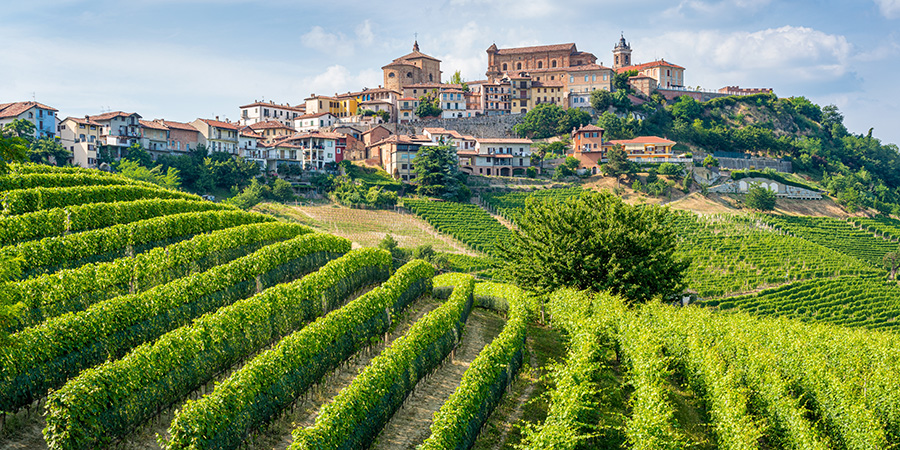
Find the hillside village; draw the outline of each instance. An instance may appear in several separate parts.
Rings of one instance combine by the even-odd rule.
[[[410,52],[382,66],[384,85],[336,95],[312,94],[299,103],[256,101],[239,106],[239,121],[216,117],[199,119],[189,122],[145,118],[138,112],[117,111],[63,117],[56,108],[33,101],[0,104],[0,127],[22,118],[34,124],[35,136],[56,139],[71,155],[65,163],[92,169],[125,156],[131,146],[139,145],[155,159],[164,155],[185,155],[201,145],[211,152],[223,152],[255,162],[261,170],[273,174],[281,167],[293,166],[312,172],[333,170],[343,160],[362,161],[379,166],[397,180],[410,181],[414,176],[411,161],[421,146],[450,145],[456,148],[461,172],[486,176],[525,176],[532,164],[532,140],[514,135],[512,125],[528,112],[546,104],[591,111],[590,97],[595,90],[614,92],[616,75],[626,74],[630,100],[637,105],[654,95],[672,101],[684,95],[702,102],[716,97],[771,93],[771,89],[744,89],[731,85],[712,92],[686,86],[685,68],[664,59],[640,63],[632,62],[632,48],[623,36],[612,49],[612,67],[606,67],[594,53],[579,50],[574,43],[513,48],[488,47],[485,80],[445,82],[440,60],[421,51],[416,41]],[[571,145],[566,154],[579,160],[578,173],[597,174],[609,148],[623,148],[632,162],[689,163],[691,155],[675,151],[677,142],[660,136],[636,136],[630,139],[608,139],[600,126],[588,125],[571,130]],[[465,133],[466,124],[488,125],[479,133]]]

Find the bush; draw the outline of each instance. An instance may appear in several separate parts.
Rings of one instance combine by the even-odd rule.
[[[750,186],[746,195],[745,202],[746,206],[752,209],[763,211],[769,211],[775,208],[776,200],[776,196],[774,191],[764,188],[755,183]]]

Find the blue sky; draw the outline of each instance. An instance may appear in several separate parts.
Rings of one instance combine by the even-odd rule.
[[[714,90],[727,85],[774,88],[779,96],[805,96],[822,105],[837,104],[851,132],[864,133],[871,127],[883,142],[900,143],[900,84],[897,79],[900,69],[900,0],[810,1],[742,0],[645,0],[625,7],[624,2],[602,1],[524,0],[366,1],[320,2],[225,0],[36,0],[2,5],[0,26],[0,102],[36,99],[59,109],[62,116],[96,114],[105,109],[135,111],[144,117],[184,121],[215,116],[237,119],[239,106],[260,99],[297,104],[312,93],[329,94],[382,85],[381,66],[410,51],[415,32],[423,52],[441,59],[445,78],[457,69],[468,80],[484,78],[487,47],[494,43],[501,47],[575,42],[580,50],[593,52],[604,65],[611,65],[611,50],[622,31],[631,43],[635,63],[661,58],[686,67],[685,84]]]

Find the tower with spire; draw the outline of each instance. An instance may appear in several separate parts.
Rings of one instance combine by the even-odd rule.
[[[622,67],[626,67],[632,65],[631,55],[632,51],[629,43],[627,43],[624,37],[624,33],[622,33],[619,41],[613,50],[613,69],[618,69]]]

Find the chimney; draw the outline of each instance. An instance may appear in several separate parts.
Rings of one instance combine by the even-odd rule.
[[[215,116],[215,120],[218,121],[219,121],[219,116]]]

